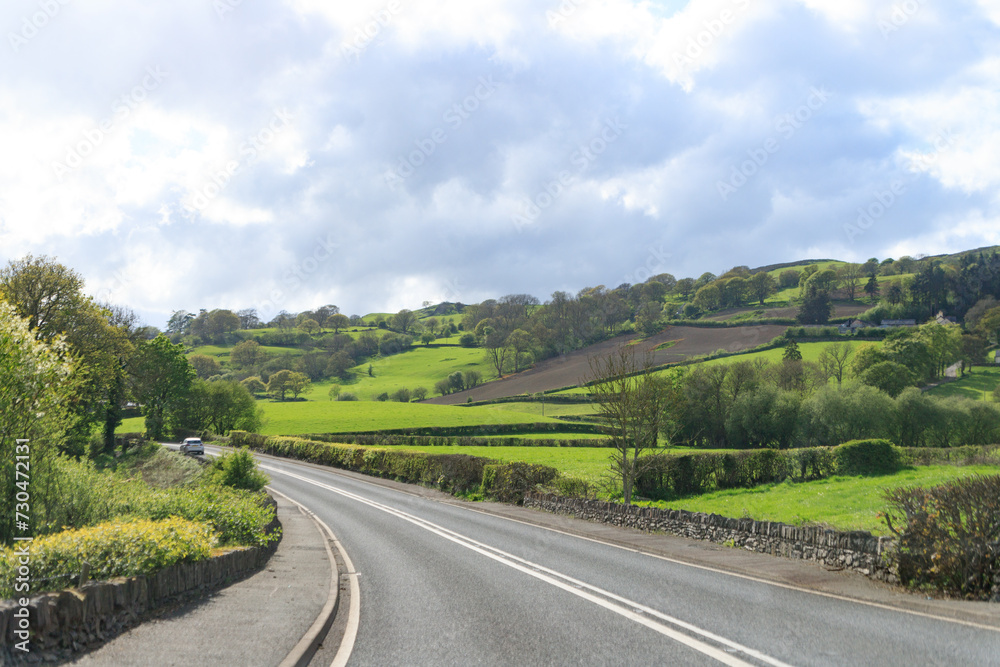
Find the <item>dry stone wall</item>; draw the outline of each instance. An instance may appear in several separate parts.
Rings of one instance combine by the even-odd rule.
[[[898,581],[890,555],[896,541],[886,537],[876,537],[864,531],[841,532],[815,527],[800,527],[781,523],[728,518],[712,514],[622,505],[603,501],[569,498],[551,494],[530,493],[525,495],[524,506],[598,522],[725,544],[766,554],[821,562],[829,566],[854,570],[878,580],[892,582]]]

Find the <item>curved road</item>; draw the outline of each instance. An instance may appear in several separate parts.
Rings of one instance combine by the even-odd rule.
[[[704,665],[989,665],[1000,661],[1000,631],[841,600],[699,568],[484,513],[468,507],[404,492],[333,470],[263,456],[260,464],[272,477],[272,486],[308,507],[333,530],[353,564],[360,587],[360,622],[348,665],[628,665],[635,664]],[[331,648],[319,654],[328,661]]]

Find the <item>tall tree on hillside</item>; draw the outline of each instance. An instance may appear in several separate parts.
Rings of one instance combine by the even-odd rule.
[[[777,291],[778,286],[776,281],[772,275],[764,271],[760,271],[749,278],[749,291],[751,296],[758,301],[759,305],[763,306],[766,299]]]
[[[846,292],[849,300],[854,301],[864,275],[861,264],[849,263],[840,267],[837,272],[840,283],[843,288]]]
[[[390,327],[394,330],[404,335],[414,328],[417,322],[417,314],[407,309],[402,309],[391,317]]]

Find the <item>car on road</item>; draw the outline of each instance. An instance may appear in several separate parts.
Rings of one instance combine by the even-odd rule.
[[[204,446],[200,438],[187,438],[180,444],[180,452],[186,454],[193,454],[204,455]]]

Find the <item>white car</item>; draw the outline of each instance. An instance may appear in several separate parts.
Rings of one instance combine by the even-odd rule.
[[[204,446],[200,438],[186,438],[180,446],[181,453],[188,454],[195,454],[204,455]]]

